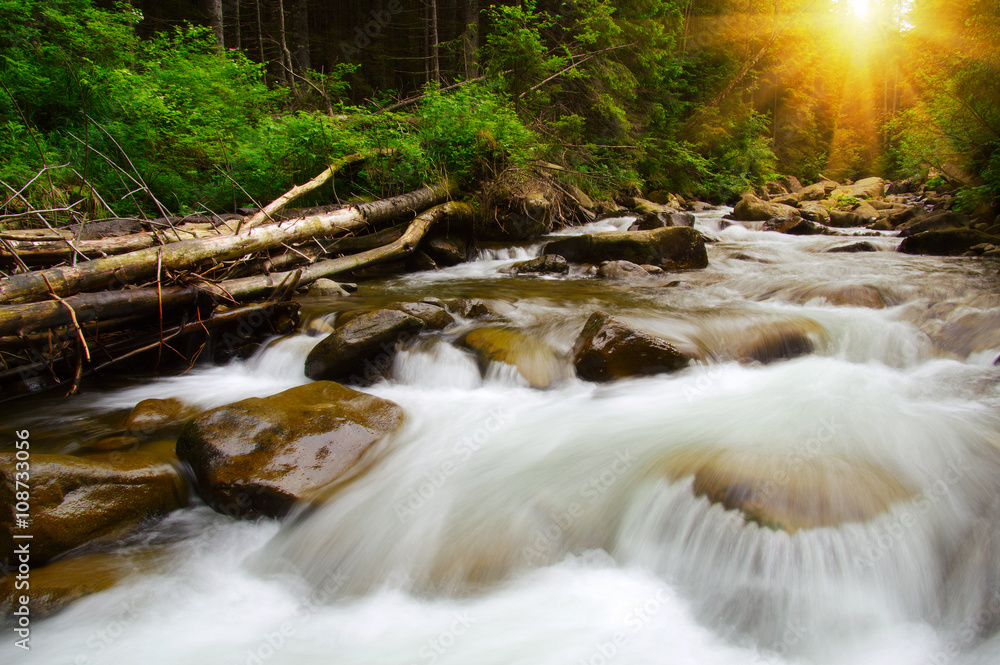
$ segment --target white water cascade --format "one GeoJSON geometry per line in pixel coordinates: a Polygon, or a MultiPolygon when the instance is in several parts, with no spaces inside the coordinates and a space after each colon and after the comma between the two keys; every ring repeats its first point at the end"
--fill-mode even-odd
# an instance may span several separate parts
{"type": "MultiPolygon", "coordinates": [[[[700,353],[701,361],[677,373],[604,384],[585,383],[563,370],[547,390],[532,389],[512,365],[483,366],[447,332],[427,337],[396,356],[390,379],[364,389],[402,405],[406,422],[367,458],[368,468],[321,504],[282,523],[231,520],[200,505],[174,513],[150,528],[157,564],[34,625],[32,653],[0,644],[4,663],[411,664],[481,665],[814,664],[974,665],[1000,662],[1000,373],[1000,334],[981,323],[1000,314],[995,262],[898,255],[896,238],[865,237],[879,252],[827,253],[859,238],[785,236],[721,224],[722,210],[698,214],[698,227],[711,237],[709,268],[642,283],[605,281],[574,271],[566,277],[510,277],[503,268],[539,253],[541,246],[482,252],[476,262],[361,286],[380,296],[485,298],[518,330],[550,346],[565,371],[575,337],[590,314],[599,309],[700,353]],[[743,479],[729,485],[737,494],[753,481],[765,501],[788,496],[828,520],[784,529],[715,501],[698,484],[719,477],[743,479]],[[736,362],[730,350],[754,330],[791,325],[809,337],[812,353],[768,364],[736,362]]],[[[86,397],[91,411],[126,408],[147,397],[175,397],[206,408],[303,384],[302,359],[319,338],[302,334],[275,342],[250,360],[86,397]]],[[[610,220],[572,233],[626,229],[629,220],[610,220]]],[[[459,332],[478,324],[459,320],[459,332]]]]}

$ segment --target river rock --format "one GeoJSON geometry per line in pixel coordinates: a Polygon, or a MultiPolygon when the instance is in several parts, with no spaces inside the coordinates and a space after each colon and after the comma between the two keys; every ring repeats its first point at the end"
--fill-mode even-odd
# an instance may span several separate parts
{"type": "Polygon", "coordinates": [[[899,236],[908,237],[923,232],[950,229],[966,228],[970,226],[971,221],[968,216],[948,210],[929,212],[922,212],[912,215],[909,221],[901,222],[895,227],[899,232],[899,236]]]}
{"type": "Polygon", "coordinates": [[[587,381],[604,382],[633,376],[650,375],[676,371],[688,365],[691,358],[666,341],[630,327],[616,318],[602,312],[595,312],[587,321],[573,348],[573,363],[578,377],[587,381]]]}
{"type": "Polygon", "coordinates": [[[882,292],[874,286],[862,284],[849,284],[845,285],[829,285],[816,287],[808,290],[804,299],[807,300],[818,297],[824,298],[829,305],[863,307],[874,309],[883,309],[886,305],[886,299],[882,292]]]}
{"type": "Polygon", "coordinates": [[[798,207],[800,202],[799,195],[792,193],[787,193],[773,196],[768,200],[772,203],[794,207],[798,207]]]}
{"type": "Polygon", "coordinates": [[[910,254],[918,254],[942,256],[960,256],[969,250],[972,246],[982,243],[1000,244],[1000,237],[988,235],[982,232],[971,229],[944,229],[946,230],[928,231],[906,237],[900,245],[898,251],[910,254]]]}
{"type": "MultiPolygon", "coordinates": [[[[37,453],[32,453],[30,461],[30,524],[32,565],[39,565],[66,551],[100,537],[123,535],[141,521],[151,516],[164,514],[187,504],[187,487],[181,475],[173,465],[157,456],[139,452],[98,454],[82,457],[37,453]]],[[[17,533],[15,515],[17,480],[16,458],[13,453],[0,454],[0,537],[0,561],[10,557],[16,543],[12,536],[17,533]]]]}
{"type": "Polygon", "coordinates": [[[320,278],[308,286],[308,295],[318,297],[341,297],[348,296],[351,294],[337,282],[331,279],[325,278],[320,278]]]}
{"type": "Polygon", "coordinates": [[[818,182],[805,187],[798,192],[797,193],[800,202],[811,201],[819,201],[826,198],[827,190],[823,182],[818,182]]]}
{"type": "Polygon", "coordinates": [[[693,476],[692,490],[696,496],[701,496],[728,509],[742,512],[746,520],[767,528],[793,533],[801,529],[836,527],[846,523],[868,521],[887,511],[893,504],[911,499],[915,493],[911,487],[888,471],[869,462],[832,455],[810,456],[792,452],[786,454],[744,450],[699,448],[676,451],[667,462],[668,477],[675,481],[693,476]]]}
{"type": "Polygon", "coordinates": [[[871,199],[882,198],[885,194],[885,181],[879,177],[870,177],[858,181],[851,185],[840,186],[830,192],[829,197],[835,200],[840,197],[851,197],[859,199],[871,199]]]}
{"type": "Polygon", "coordinates": [[[209,506],[222,513],[237,517],[284,516],[299,503],[310,500],[352,468],[370,446],[398,428],[403,421],[403,409],[391,402],[327,380],[296,387],[266,398],[251,398],[207,411],[185,425],[177,442],[177,455],[189,463],[195,475],[198,494],[209,506]]]}
{"type": "Polygon", "coordinates": [[[505,269],[505,272],[516,275],[527,274],[567,274],[569,271],[569,265],[565,257],[555,254],[547,254],[531,259],[518,262],[505,269]]]}
{"type": "MultiPolygon", "coordinates": [[[[130,575],[138,571],[154,567],[155,555],[146,550],[140,555],[127,555],[96,552],[57,561],[30,571],[30,590],[28,606],[32,617],[42,617],[51,615],[83,597],[109,589],[130,575]]],[[[25,591],[16,589],[14,575],[0,579],[0,616],[9,616],[20,604],[16,602],[25,591]]]]}
{"type": "Polygon", "coordinates": [[[672,227],[645,231],[626,231],[567,237],[550,243],[544,249],[544,254],[558,254],[573,262],[599,264],[607,260],[626,260],[638,264],[658,265],[670,270],[703,268],[709,265],[704,238],[697,230],[686,227],[672,227]]]}
{"type": "Polygon", "coordinates": [[[633,197],[627,196],[622,198],[622,202],[631,210],[641,215],[661,213],[668,214],[672,212],[676,212],[676,208],[663,203],[659,203],[639,197],[633,197]]]}
{"type": "Polygon", "coordinates": [[[519,373],[532,387],[545,389],[564,376],[563,369],[564,365],[550,345],[540,339],[509,328],[485,327],[471,331],[462,338],[461,345],[475,352],[483,363],[502,362],[515,366],[519,373]]]}
{"type": "Polygon", "coordinates": [[[615,280],[623,280],[646,279],[650,277],[650,272],[644,267],[628,261],[622,261],[607,261],[602,263],[598,269],[597,274],[600,278],[615,280]]]}
{"type": "Polygon", "coordinates": [[[389,305],[386,309],[399,311],[421,320],[429,330],[441,330],[454,323],[455,319],[445,308],[443,303],[439,304],[424,302],[402,302],[389,305]]]}
{"type": "Polygon", "coordinates": [[[844,245],[837,246],[824,250],[828,253],[849,253],[870,252],[874,252],[878,251],[878,247],[869,241],[861,241],[844,245]]]}
{"type": "Polygon", "coordinates": [[[819,235],[828,233],[828,229],[820,223],[797,217],[786,220],[775,219],[765,223],[761,229],[765,231],[775,231],[792,235],[819,235]]]}
{"type": "Polygon", "coordinates": [[[453,266],[466,261],[468,254],[468,244],[462,239],[455,236],[438,236],[430,239],[422,245],[423,250],[438,264],[445,266],[453,266]]]}
{"type": "Polygon", "coordinates": [[[830,225],[830,210],[819,201],[810,201],[800,205],[800,213],[802,217],[811,221],[826,225],[830,225]]]}
{"type": "Polygon", "coordinates": [[[686,212],[674,211],[670,212],[649,213],[644,215],[638,219],[635,225],[636,230],[650,230],[659,228],[684,226],[689,227],[693,227],[695,222],[695,218],[693,214],[686,212]]]}
{"type": "Polygon", "coordinates": [[[828,225],[839,228],[857,227],[866,226],[871,221],[852,211],[835,210],[830,210],[830,217],[828,225]]]}
{"type": "Polygon", "coordinates": [[[483,300],[474,298],[463,298],[444,302],[447,309],[451,312],[465,319],[477,319],[498,320],[503,318],[490,304],[483,300]]]}
{"type": "Polygon", "coordinates": [[[788,220],[799,215],[796,208],[789,206],[765,201],[748,192],[743,194],[741,199],[734,208],[733,219],[740,221],[766,221],[774,219],[788,220]]]}
{"type": "Polygon", "coordinates": [[[785,187],[789,192],[796,193],[801,191],[804,188],[799,179],[794,176],[785,175],[778,178],[777,181],[785,187]]]}
{"type": "Polygon", "coordinates": [[[369,383],[375,381],[390,367],[397,345],[415,337],[426,325],[421,319],[401,311],[389,309],[381,309],[361,313],[334,331],[311,350],[306,359],[305,374],[313,380],[344,380],[353,383],[369,383]]]}
{"type": "Polygon", "coordinates": [[[124,432],[138,437],[146,438],[156,434],[179,430],[184,423],[200,411],[197,407],[185,403],[175,398],[161,399],[151,398],[138,402],[126,419],[124,425],[124,432]]]}
{"type": "Polygon", "coordinates": [[[721,355],[730,357],[742,363],[756,362],[766,364],[780,360],[789,359],[812,353],[815,347],[812,337],[823,335],[822,327],[810,319],[787,320],[756,324],[744,329],[728,348],[721,350],[721,355]]]}

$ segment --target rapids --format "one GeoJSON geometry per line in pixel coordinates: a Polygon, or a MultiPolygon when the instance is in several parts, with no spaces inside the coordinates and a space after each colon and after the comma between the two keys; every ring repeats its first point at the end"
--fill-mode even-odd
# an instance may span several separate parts
{"type": "MultiPolygon", "coordinates": [[[[541,252],[541,244],[481,250],[476,262],[364,284],[358,297],[304,301],[307,323],[346,307],[425,298],[484,297],[509,325],[552,349],[554,382],[547,390],[532,389],[515,366],[494,362],[485,367],[455,340],[482,323],[460,320],[454,329],[426,336],[396,356],[389,379],[365,389],[404,407],[405,426],[379,444],[352,480],[332,488],[324,503],[286,521],[234,522],[200,505],[169,515],[120,547],[154,551],[156,561],[110,590],[84,598],[57,615],[33,624],[31,654],[0,643],[4,663],[566,664],[974,664],[1000,662],[1000,391],[994,360],[1000,352],[1000,335],[993,324],[1000,312],[996,261],[915,257],[894,252],[898,238],[868,237],[877,252],[827,253],[860,238],[787,236],[724,225],[720,209],[697,215],[697,227],[712,239],[709,268],[642,283],[603,281],[574,269],[569,276],[508,276],[503,268],[541,252]],[[601,309],[694,353],[701,360],[678,373],[598,385],[574,379],[567,357],[586,318],[601,309]],[[737,348],[752,331],[801,330],[813,352],[768,364],[735,362],[737,348]],[[721,478],[751,489],[797,525],[783,530],[709,498],[699,486],[721,478]]],[[[175,397],[206,408],[303,384],[302,360],[319,337],[304,333],[274,341],[249,360],[91,393],[66,403],[40,402],[6,421],[43,433],[51,449],[71,453],[78,438],[146,397],[175,397]]],[[[628,227],[624,217],[561,233],[599,232],[628,227]]]]}

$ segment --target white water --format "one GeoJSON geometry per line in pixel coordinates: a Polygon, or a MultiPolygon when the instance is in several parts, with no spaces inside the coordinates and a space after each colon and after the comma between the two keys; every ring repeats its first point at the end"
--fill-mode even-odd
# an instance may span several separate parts
{"type": "MultiPolygon", "coordinates": [[[[720,359],[675,374],[596,386],[567,377],[545,392],[528,388],[512,366],[494,363],[485,370],[446,336],[426,340],[396,357],[392,380],[367,389],[404,406],[407,423],[379,447],[368,471],[320,507],[285,524],[233,522],[202,507],[176,513],[153,528],[162,542],[164,565],[35,624],[30,655],[0,644],[2,662],[63,663],[386,663],[506,664],[649,663],[967,664],[1000,662],[1000,639],[988,637],[1000,619],[999,399],[996,337],[971,335],[962,345],[941,334],[963,314],[995,312],[1000,305],[993,264],[908,257],[894,253],[826,254],[822,251],[853,239],[792,237],[718,226],[719,212],[699,215],[699,225],[720,240],[710,248],[710,268],[641,286],[587,278],[508,278],[500,270],[537,252],[534,247],[388,283],[386,290],[427,295],[458,288],[504,304],[508,320],[566,355],[588,315],[601,308],[680,344],[709,349],[720,359]],[[835,460],[880,468],[913,492],[870,521],[788,532],[763,528],[692,493],[690,476],[671,481],[667,470],[678,452],[720,450],[767,459],[779,486],[810,462],[835,460]],[[750,326],[791,320],[814,322],[814,354],[765,366],[728,363],[718,351],[750,326]],[[847,284],[875,287],[889,306],[880,309],[833,304],[824,288],[847,284]],[[508,282],[523,290],[516,301],[503,290],[508,282]]],[[[276,343],[246,363],[198,371],[98,397],[94,409],[120,408],[145,398],[174,396],[207,407],[304,383],[300,361],[318,338],[298,336],[276,343]]],[[[838,481],[861,493],[849,466],[838,481]]],[[[887,251],[896,239],[866,238],[887,251]]]]}

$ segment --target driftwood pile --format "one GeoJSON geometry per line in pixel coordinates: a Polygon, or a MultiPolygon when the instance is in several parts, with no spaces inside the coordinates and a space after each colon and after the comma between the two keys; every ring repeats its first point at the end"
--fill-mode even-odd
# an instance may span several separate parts
{"type": "Polygon", "coordinates": [[[465,204],[450,202],[454,187],[446,181],[388,199],[292,217],[278,215],[290,202],[326,183],[343,164],[335,164],[308,183],[294,188],[252,216],[213,223],[186,223],[109,238],[85,239],[85,234],[63,230],[0,233],[0,373],[0,401],[57,387],[76,393],[84,376],[111,367],[156,369],[162,363],[192,363],[207,353],[218,360],[244,353],[248,342],[295,328],[298,306],[290,300],[296,290],[318,279],[349,272],[409,255],[434,225],[447,218],[451,225],[471,223],[471,209],[465,204]]]}

